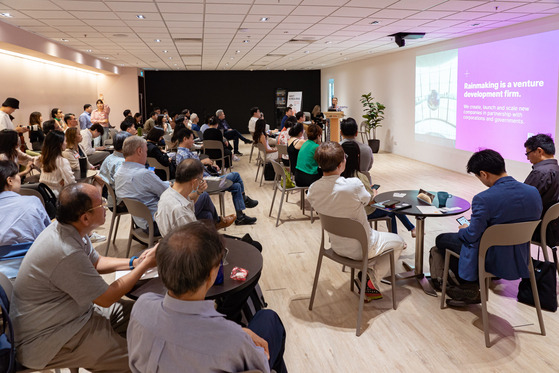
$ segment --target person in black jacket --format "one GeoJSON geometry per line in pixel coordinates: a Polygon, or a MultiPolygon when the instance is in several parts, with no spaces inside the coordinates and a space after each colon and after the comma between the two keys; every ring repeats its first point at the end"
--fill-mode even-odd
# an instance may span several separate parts
{"type": "MultiPolygon", "coordinates": [[[[221,141],[224,145],[225,165],[217,164],[222,168],[230,168],[230,160],[233,156],[228,142],[223,136],[222,132],[218,128],[219,123],[219,119],[215,117],[211,117],[209,124],[209,128],[204,131],[203,136],[204,140],[212,140],[221,141]]],[[[221,157],[220,151],[215,149],[208,149],[204,152],[211,158],[217,158],[221,157]]]]}
{"type": "MultiPolygon", "coordinates": [[[[153,127],[148,133],[146,137],[148,150],[148,156],[156,159],[160,164],[164,166],[169,167],[170,175],[170,179],[175,179],[175,174],[176,166],[173,160],[164,152],[160,149],[158,145],[162,139],[164,134],[164,130],[158,127],[153,127]]],[[[167,181],[167,176],[164,170],[155,169],[155,173],[164,181],[167,181]]]]}

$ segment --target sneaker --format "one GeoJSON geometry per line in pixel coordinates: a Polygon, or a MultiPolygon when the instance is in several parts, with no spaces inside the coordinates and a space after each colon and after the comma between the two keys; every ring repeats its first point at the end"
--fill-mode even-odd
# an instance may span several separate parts
{"type": "Polygon", "coordinates": [[[244,200],[245,206],[247,208],[253,208],[257,206],[259,201],[251,199],[250,197],[246,196],[244,200]]]}
{"type": "Polygon", "coordinates": [[[237,219],[235,221],[235,225],[249,225],[254,224],[257,220],[257,218],[247,216],[246,214],[241,215],[243,216],[237,217],[237,219]]]}
{"type": "Polygon", "coordinates": [[[234,154],[238,156],[242,156],[243,154],[238,151],[235,151],[234,154]]]}
{"type": "Polygon", "coordinates": [[[240,161],[240,158],[235,155],[233,155],[233,161],[240,161]]]}
{"type": "Polygon", "coordinates": [[[456,302],[450,302],[455,304],[456,307],[457,302],[462,302],[465,304],[477,304],[481,303],[480,293],[479,289],[478,284],[475,283],[471,284],[462,284],[459,286],[455,286],[447,287],[446,294],[456,302]]]}
{"type": "MultiPolygon", "coordinates": [[[[367,280],[365,292],[365,302],[368,303],[374,300],[382,299],[383,297],[379,290],[377,290],[369,277],[370,276],[367,276],[367,280]]],[[[362,272],[360,270],[357,275],[358,279],[354,279],[354,283],[355,283],[359,291],[359,295],[361,292],[361,288],[360,290],[362,272]]]]}
{"type": "Polygon", "coordinates": [[[101,235],[95,232],[94,232],[89,236],[90,240],[92,243],[101,242],[106,240],[106,236],[101,235]]]}
{"type": "Polygon", "coordinates": [[[216,222],[216,229],[220,229],[228,227],[234,223],[236,219],[236,214],[230,214],[232,215],[224,216],[220,216],[220,220],[217,224],[216,222]]]}

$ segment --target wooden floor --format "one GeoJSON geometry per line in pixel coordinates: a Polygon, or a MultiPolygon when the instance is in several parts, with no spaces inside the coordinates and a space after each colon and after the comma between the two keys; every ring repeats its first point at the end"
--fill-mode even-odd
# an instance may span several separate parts
{"type": "MultiPolygon", "coordinates": [[[[365,305],[361,337],[355,335],[358,295],[349,291],[350,274],[342,272],[340,265],[324,260],[313,312],[308,307],[320,241],[320,221],[311,224],[308,216],[303,216],[297,204],[299,197],[295,194],[284,207],[279,227],[275,228],[278,200],[272,212],[272,217],[268,217],[273,192],[271,182],[266,182],[260,187],[254,180],[256,169],[255,162],[248,163],[250,145],[241,145],[241,162],[234,162],[234,170],[241,174],[248,194],[260,204],[246,213],[259,219],[253,226],[227,228],[226,234],[242,236],[246,232],[263,244],[264,266],[260,284],[269,307],[280,315],[287,330],[286,362],[290,372],[450,372],[559,372],[558,348],[559,344],[559,313],[543,312],[548,336],[539,335],[535,309],[516,302],[517,282],[500,281],[494,285],[489,296],[492,348],[485,348],[479,304],[463,309],[439,309],[439,299],[426,295],[414,280],[397,281],[397,310],[392,310],[389,286],[381,285],[386,298],[365,305]]],[[[376,154],[372,171],[373,182],[381,185],[380,191],[410,189],[443,190],[470,200],[485,188],[474,176],[457,173],[392,154],[376,154]]],[[[458,224],[453,217],[426,219],[425,265],[428,270],[428,252],[439,233],[457,231],[458,224]]],[[[398,261],[397,270],[403,270],[402,261],[414,262],[414,240],[398,221],[399,234],[406,240],[408,247],[398,261]]],[[[123,217],[117,241],[118,251],[113,248],[108,254],[124,256],[130,219],[123,217]]],[[[231,197],[226,195],[226,213],[234,212],[231,197]]],[[[106,223],[99,233],[107,235],[111,215],[108,211],[106,223]]],[[[95,246],[104,255],[105,242],[95,246]]],[[[143,248],[135,243],[132,252],[143,248]]],[[[465,165],[456,165],[461,170],[465,165]]]]}

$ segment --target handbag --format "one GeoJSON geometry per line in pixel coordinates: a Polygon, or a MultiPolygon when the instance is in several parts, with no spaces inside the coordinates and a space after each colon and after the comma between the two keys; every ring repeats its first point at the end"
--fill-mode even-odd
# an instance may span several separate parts
{"type": "MultiPolygon", "coordinates": [[[[541,308],[553,312],[557,310],[558,303],[557,300],[557,289],[556,264],[548,261],[542,261],[532,258],[533,266],[541,308]]],[[[517,298],[519,302],[534,306],[533,296],[530,279],[523,278],[519,285],[519,289],[517,298]]]]}

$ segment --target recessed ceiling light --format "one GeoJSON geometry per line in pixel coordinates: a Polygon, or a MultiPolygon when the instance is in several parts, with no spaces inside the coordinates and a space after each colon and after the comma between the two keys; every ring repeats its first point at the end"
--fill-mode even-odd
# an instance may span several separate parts
{"type": "Polygon", "coordinates": [[[229,64],[230,63],[226,63],[225,66],[228,66],[229,64]]]}
{"type": "Polygon", "coordinates": [[[173,59],[171,58],[173,57],[169,57],[169,60],[173,59]]]}
{"type": "Polygon", "coordinates": [[[251,41],[247,40],[243,40],[243,43],[248,43],[251,41]]]}
{"type": "Polygon", "coordinates": [[[102,57],[107,60],[110,58],[108,57],[102,57]]]}
{"type": "Polygon", "coordinates": [[[238,50],[236,52],[237,54],[241,52],[242,51],[238,50]]]}
{"type": "Polygon", "coordinates": [[[269,18],[267,17],[263,17],[259,20],[262,22],[265,22],[269,20],[269,18]]]}
{"type": "Polygon", "coordinates": [[[163,50],[163,53],[168,53],[168,50],[163,50]]]}
{"type": "Polygon", "coordinates": [[[8,18],[12,18],[13,16],[9,13],[1,13],[2,16],[8,18]]]}
{"type": "Polygon", "coordinates": [[[153,40],[158,43],[161,42],[161,41],[162,40],[158,39],[153,40]]]}
{"type": "Polygon", "coordinates": [[[230,57],[230,60],[233,60],[234,58],[235,57],[230,57]]]}
{"type": "Polygon", "coordinates": [[[308,54],[310,52],[307,50],[303,52],[306,54],[308,54]]]}
{"type": "Polygon", "coordinates": [[[62,38],[61,41],[65,42],[69,42],[69,40],[67,39],[62,38]]]}
{"type": "Polygon", "coordinates": [[[125,66],[125,64],[120,64],[120,66],[125,66]]]}
{"type": "Polygon", "coordinates": [[[470,26],[476,27],[474,26],[478,26],[481,24],[479,23],[475,23],[470,26]]]}
{"type": "Polygon", "coordinates": [[[324,43],[329,44],[333,43],[331,42],[333,41],[327,41],[324,43]]]}
{"type": "Polygon", "coordinates": [[[141,20],[145,19],[145,16],[141,14],[139,14],[135,16],[139,19],[143,19],[141,20]]]}
{"type": "Polygon", "coordinates": [[[381,22],[377,21],[373,21],[369,23],[375,25],[373,24],[378,24],[381,22]]]}
{"type": "Polygon", "coordinates": [[[93,51],[91,49],[87,49],[86,52],[90,53],[93,51]]]}
{"type": "Polygon", "coordinates": [[[174,65],[175,66],[177,66],[176,62],[174,65]]]}

